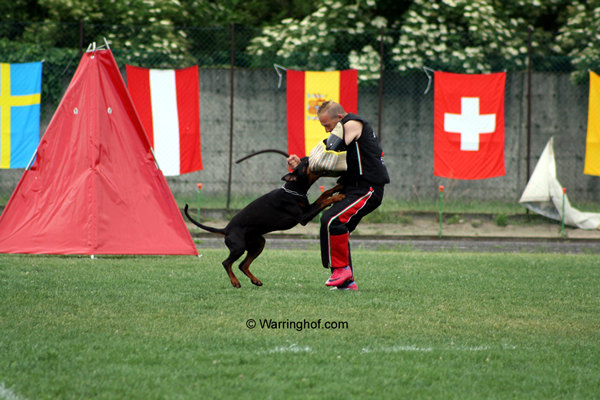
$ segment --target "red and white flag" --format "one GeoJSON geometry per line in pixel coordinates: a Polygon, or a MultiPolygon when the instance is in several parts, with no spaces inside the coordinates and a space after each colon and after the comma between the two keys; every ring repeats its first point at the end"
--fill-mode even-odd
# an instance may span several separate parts
{"type": "Polygon", "coordinates": [[[202,169],[200,127],[199,83],[197,66],[175,70],[168,70],[148,69],[126,65],[126,70],[128,89],[139,116],[153,148],[157,163],[165,176],[173,176],[196,171],[202,169]]]}
{"type": "Polygon", "coordinates": [[[484,179],[505,175],[504,152],[504,111],[505,73],[479,74],[460,74],[435,71],[434,78],[434,175],[454,179],[484,179]]]}

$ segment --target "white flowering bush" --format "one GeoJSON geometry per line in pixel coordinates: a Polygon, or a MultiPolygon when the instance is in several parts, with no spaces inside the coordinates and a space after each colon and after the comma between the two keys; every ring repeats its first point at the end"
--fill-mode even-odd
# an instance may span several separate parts
{"type": "Polygon", "coordinates": [[[529,25],[532,29],[533,70],[554,71],[574,71],[572,76],[576,83],[586,78],[588,69],[600,71],[600,0],[314,0],[304,3],[299,0],[289,0],[290,8],[251,16],[243,14],[259,9],[263,10],[273,4],[265,0],[253,0],[243,4],[237,0],[217,1],[195,0],[36,0],[0,0],[7,10],[6,20],[35,22],[11,26],[0,24],[5,39],[47,48],[77,48],[79,44],[79,23],[84,22],[84,40],[103,44],[103,38],[107,39],[120,62],[170,68],[196,64],[212,66],[230,65],[230,23],[235,22],[235,63],[240,67],[270,67],[276,63],[288,68],[323,70],[356,68],[361,81],[372,83],[378,79],[382,68],[388,71],[408,72],[425,67],[453,72],[480,73],[503,70],[524,70],[527,66],[529,25]],[[303,17],[287,18],[258,29],[254,26],[241,34],[244,21],[260,21],[261,15],[303,15],[308,10],[314,10],[303,17]],[[383,30],[384,60],[380,59],[380,38],[383,30]]]}
{"type": "Polygon", "coordinates": [[[587,79],[589,70],[600,73],[600,0],[575,0],[572,5],[566,24],[561,28],[556,40],[557,44],[558,50],[568,54],[575,69],[571,76],[574,82],[581,82],[587,79]]]}
{"type": "Polygon", "coordinates": [[[393,59],[399,71],[405,71],[426,66],[433,68],[442,68],[449,71],[469,73],[482,73],[510,67],[523,67],[526,62],[527,47],[526,36],[527,25],[523,19],[507,17],[501,14],[495,9],[491,0],[414,0],[404,20],[396,25],[400,30],[400,34],[392,49],[393,59]]]}
{"type": "MultiPolygon", "coordinates": [[[[258,57],[263,64],[277,62],[289,68],[318,69],[358,68],[361,81],[379,79],[380,65],[379,45],[381,28],[386,28],[384,41],[386,54],[385,67],[389,70],[408,71],[425,66],[460,72],[480,73],[511,68],[522,68],[526,65],[527,45],[527,25],[523,18],[512,17],[503,9],[498,11],[491,0],[415,0],[400,21],[389,21],[383,16],[377,15],[374,1],[325,0],[317,11],[300,20],[287,19],[276,25],[264,28],[261,34],[254,38],[247,50],[251,54],[258,57]]],[[[521,6],[522,0],[513,0],[513,8],[521,6]]]]}
{"type": "Polygon", "coordinates": [[[361,79],[366,77],[377,78],[379,74],[378,36],[381,28],[387,26],[387,21],[384,17],[375,15],[375,0],[324,0],[316,11],[302,19],[285,19],[278,24],[264,28],[261,34],[252,39],[246,51],[255,56],[255,64],[262,66],[274,63],[279,63],[288,68],[316,69],[320,70],[358,68],[361,79]]]}

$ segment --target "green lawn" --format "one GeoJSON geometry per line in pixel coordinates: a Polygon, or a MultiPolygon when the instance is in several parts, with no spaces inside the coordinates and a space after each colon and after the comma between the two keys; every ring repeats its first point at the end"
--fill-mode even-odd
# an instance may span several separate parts
{"type": "MultiPolygon", "coordinates": [[[[498,214],[519,215],[526,213],[526,208],[516,202],[486,201],[471,201],[465,200],[445,199],[443,202],[443,211],[446,213],[454,213],[489,214],[494,215],[498,214]]],[[[383,214],[388,214],[422,212],[439,212],[439,198],[437,197],[425,200],[397,200],[389,196],[384,198],[382,205],[376,211],[383,214]]],[[[227,202],[226,197],[212,196],[203,196],[201,199],[201,208],[212,209],[225,209],[227,202]]],[[[233,210],[239,210],[259,196],[235,196],[230,201],[230,208],[233,210]]],[[[193,209],[197,208],[198,202],[196,197],[185,196],[181,196],[176,199],[177,204],[182,210],[186,203],[193,209]]],[[[591,203],[586,206],[591,211],[598,211],[600,204],[595,203],[591,203]]],[[[308,197],[314,200],[316,196],[311,195],[308,197]]]]}
{"type": "Polygon", "coordinates": [[[323,284],[329,273],[320,266],[318,251],[276,251],[267,248],[252,269],[265,285],[256,288],[239,272],[242,289],[232,288],[220,263],[226,255],[225,249],[201,250],[202,257],[77,257],[0,255],[0,399],[46,399],[377,398],[502,399],[597,398],[600,389],[600,261],[596,255],[431,253],[390,251],[353,251],[359,292],[331,292],[323,284]]]}

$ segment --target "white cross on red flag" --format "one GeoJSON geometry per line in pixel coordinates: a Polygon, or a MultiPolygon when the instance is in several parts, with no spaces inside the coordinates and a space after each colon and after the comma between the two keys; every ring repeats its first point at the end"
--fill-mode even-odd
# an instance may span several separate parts
{"type": "Polygon", "coordinates": [[[504,111],[505,73],[479,74],[460,74],[435,71],[434,78],[434,175],[454,179],[486,179],[505,175],[504,154],[504,111]]]}

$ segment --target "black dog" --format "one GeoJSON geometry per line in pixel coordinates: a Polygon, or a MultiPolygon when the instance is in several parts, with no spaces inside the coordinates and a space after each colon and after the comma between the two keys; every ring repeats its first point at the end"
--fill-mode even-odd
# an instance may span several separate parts
{"type": "Polygon", "coordinates": [[[222,263],[233,286],[237,288],[242,286],[232,270],[233,263],[237,260],[247,251],[247,255],[238,268],[248,277],[254,285],[262,286],[262,282],[249,271],[249,266],[261,253],[265,245],[264,234],[274,231],[291,229],[299,223],[305,225],[313,219],[322,209],[344,198],[343,194],[334,194],[343,187],[338,185],[322,193],[314,203],[310,204],[306,194],[310,187],[321,175],[310,171],[308,164],[308,158],[304,157],[296,168],[281,178],[286,182],[282,188],[274,190],[258,198],[249,204],[232,218],[225,228],[221,229],[213,228],[202,224],[195,220],[189,215],[187,203],[184,210],[186,216],[192,223],[205,230],[210,232],[224,235],[226,244],[230,251],[229,255],[222,263]]]}

